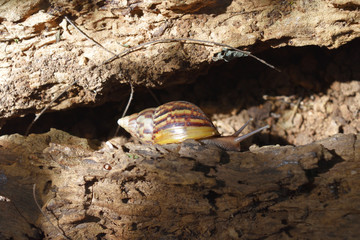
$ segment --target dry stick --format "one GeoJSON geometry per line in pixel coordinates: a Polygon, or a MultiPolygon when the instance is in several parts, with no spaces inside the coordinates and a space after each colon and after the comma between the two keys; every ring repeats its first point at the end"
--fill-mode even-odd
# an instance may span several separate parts
{"type": "MultiPolygon", "coordinates": [[[[127,104],[121,118],[123,118],[125,116],[128,109],[130,105],[133,98],[134,90],[133,86],[131,82],[129,82],[131,89],[131,90],[127,104]]],[[[120,128],[120,125],[118,125],[114,135],[115,136],[117,135],[120,128]]]]}
{"type": "Polygon", "coordinates": [[[93,39],[89,37],[86,33],[81,30],[66,16],[65,17],[65,18],[67,21],[68,22],[77,30],[86,38],[94,43],[99,47],[112,54],[112,55],[116,55],[116,53],[112,52],[106,48],[101,45],[101,44],[97,42],[93,39]]]}
{"type": "MultiPolygon", "coordinates": [[[[28,220],[19,209],[14,202],[15,201],[10,200],[12,199],[7,198],[4,196],[5,197],[7,202],[10,202],[20,216],[27,224],[28,222],[28,225],[32,225],[33,224],[29,221],[28,220]]],[[[8,195],[6,189],[5,191],[3,190],[6,195],[8,195]]],[[[40,230],[37,226],[36,228],[40,230]]]]}
{"type": "Polygon", "coordinates": [[[49,108],[60,96],[66,92],[80,80],[78,79],[74,81],[68,86],[59,94],[52,100],[50,102],[40,113],[36,114],[36,116],[33,120],[29,125],[26,130],[25,135],[28,135],[31,128],[34,124],[45,111],[49,109],[49,108]]]}
{"type": "Polygon", "coordinates": [[[148,87],[146,87],[147,90],[150,94],[155,100],[157,104],[157,105],[161,105],[160,101],[159,100],[152,90],[148,87]]]}
{"type": "Polygon", "coordinates": [[[134,92],[134,90],[133,86],[131,82],[129,82],[131,88],[131,92],[129,97],[127,105],[123,113],[122,118],[125,116],[128,109],[132,100],[134,92]]]}
{"type": "Polygon", "coordinates": [[[299,98],[293,110],[292,111],[291,115],[289,119],[291,123],[292,123],[296,113],[299,107],[301,100],[301,98],[299,98]]]}
{"type": "Polygon", "coordinates": [[[54,228],[66,239],[70,240],[70,238],[66,236],[64,232],[58,227],[53,224],[49,218],[44,212],[41,208],[36,198],[36,184],[33,184],[33,198],[37,206],[41,213],[54,228]]]}
{"type": "Polygon", "coordinates": [[[143,43],[125,50],[109,59],[102,64],[106,64],[118,58],[126,55],[132,52],[139,50],[144,47],[150,45],[152,45],[160,43],[181,42],[192,43],[207,44],[213,46],[218,46],[225,47],[234,51],[236,51],[244,54],[245,55],[249,56],[266,65],[280,72],[281,71],[274,66],[259,58],[247,51],[240,50],[233,47],[229,45],[212,41],[202,40],[187,38],[176,38],[172,39],[161,39],[155,40],[148,42],[143,43]]]}

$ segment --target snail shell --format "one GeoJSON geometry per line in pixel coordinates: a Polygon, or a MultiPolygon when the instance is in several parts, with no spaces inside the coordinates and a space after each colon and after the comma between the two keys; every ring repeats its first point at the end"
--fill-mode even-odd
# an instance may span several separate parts
{"type": "Polygon", "coordinates": [[[221,136],[213,124],[200,108],[193,104],[185,101],[174,101],[162,105],[156,108],[150,108],[123,118],[118,119],[118,124],[135,137],[144,143],[153,144],[160,144],[179,143],[189,139],[199,140],[204,143],[207,144],[215,145],[226,150],[239,151],[241,141],[269,127],[268,125],[247,134],[240,136],[238,136],[241,132],[248,124],[250,120],[231,136],[221,136]]]}
{"type": "Polygon", "coordinates": [[[159,144],[180,143],[187,139],[202,139],[220,135],[213,124],[200,108],[191,103],[183,101],[174,101],[162,105],[156,108],[150,108],[123,118],[118,120],[118,124],[131,134],[133,136],[145,143],[159,144]]]}

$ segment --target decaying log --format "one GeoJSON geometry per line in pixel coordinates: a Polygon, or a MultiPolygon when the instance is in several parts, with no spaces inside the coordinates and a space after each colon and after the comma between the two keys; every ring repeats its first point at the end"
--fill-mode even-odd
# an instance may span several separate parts
{"type": "Polygon", "coordinates": [[[159,87],[194,81],[196,76],[205,72],[213,62],[211,57],[221,51],[221,47],[212,47],[196,44],[172,43],[154,45],[113,62],[105,66],[101,64],[112,55],[104,51],[88,40],[65,21],[64,17],[67,16],[89,35],[104,46],[114,52],[119,52],[129,47],[157,39],[172,38],[191,38],[213,41],[256,51],[271,47],[316,45],[330,48],[337,48],[360,36],[359,11],[359,3],[351,0],[280,1],[209,0],[125,1],[55,1],[29,0],[22,4],[15,0],[10,0],[0,6],[0,127],[9,119],[32,113],[38,113],[62,91],[74,81],[78,79],[78,83],[52,106],[52,110],[66,109],[78,105],[97,105],[113,99],[122,99],[122,93],[128,90],[127,82],[132,81],[136,86],[159,87]]]}
{"type": "Polygon", "coordinates": [[[49,133],[28,136],[14,135],[0,137],[0,196],[5,197],[0,203],[0,238],[17,239],[39,238],[43,235],[50,239],[61,239],[65,238],[47,220],[36,207],[32,193],[32,185],[36,183],[36,197],[48,217],[69,239],[265,239],[356,239],[360,232],[360,196],[359,192],[360,174],[360,135],[339,135],[304,146],[279,146],[253,147],[247,152],[227,152],[190,141],[180,145],[150,146],[129,143],[122,147],[116,145],[116,139],[112,139],[114,148],[106,147],[94,150],[94,145],[83,139],[52,129],[49,133]]]}

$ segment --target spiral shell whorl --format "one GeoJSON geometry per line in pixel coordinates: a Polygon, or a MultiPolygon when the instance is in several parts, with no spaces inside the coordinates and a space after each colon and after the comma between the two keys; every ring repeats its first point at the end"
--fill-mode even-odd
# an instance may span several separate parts
{"type": "Polygon", "coordinates": [[[118,124],[122,127],[133,136],[137,138],[143,142],[144,143],[154,143],[153,140],[153,118],[154,108],[150,108],[144,110],[139,113],[132,114],[132,115],[121,118],[118,120],[118,124]]]}
{"type": "Polygon", "coordinates": [[[203,139],[219,135],[215,127],[199,107],[191,103],[183,101],[174,101],[162,105],[156,108],[145,109],[139,113],[122,118],[118,120],[118,124],[131,134],[133,136],[137,138],[144,143],[168,144],[169,143],[179,143],[187,139],[203,139]]]}
{"type": "Polygon", "coordinates": [[[177,143],[181,142],[187,139],[201,139],[219,135],[219,134],[214,126],[201,109],[195,105],[191,103],[183,101],[174,101],[162,105],[156,108],[153,115],[154,127],[154,135],[153,137],[154,143],[160,144],[177,143]]]}

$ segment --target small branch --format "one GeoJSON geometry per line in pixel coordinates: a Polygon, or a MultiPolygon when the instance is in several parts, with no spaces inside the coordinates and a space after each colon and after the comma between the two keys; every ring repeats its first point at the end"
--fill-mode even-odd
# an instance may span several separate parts
{"type": "Polygon", "coordinates": [[[32,127],[35,123],[45,111],[49,109],[52,104],[58,99],[66,92],[80,80],[78,79],[74,81],[68,86],[59,94],[52,100],[50,102],[40,113],[36,114],[35,118],[33,120],[29,125],[26,130],[25,135],[28,135],[32,127]]]}
{"type": "MultiPolygon", "coordinates": [[[[126,114],[129,107],[133,98],[134,90],[134,88],[131,82],[129,82],[131,90],[127,104],[121,118],[123,118],[126,114]]],[[[114,135],[115,136],[117,135],[120,128],[120,126],[118,125],[114,135]]]]}
{"type": "Polygon", "coordinates": [[[93,39],[91,38],[84,32],[80,29],[66,16],[65,17],[66,21],[69,23],[77,30],[86,38],[94,43],[99,47],[106,51],[107,52],[113,54],[111,55],[116,55],[116,53],[112,52],[106,48],[101,45],[101,44],[97,42],[93,39]]]}
{"type": "Polygon", "coordinates": [[[180,42],[191,43],[207,45],[214,46],[218,46],[225,47],[234,51],[240,52],[246,55],[251,57],[275,70],[280,72],[281,71],[274,66],[259,58],[247,51],[240,50],[233,47],[229,45],[212,41],[202,40],[187,38],[176,38],[172,39],[161,39],[155,40],[148,42],[143,43],[125,50],[102,63],[106,64],[116,59],[124,56],[130,53],[141,49],[147,46],[162,43],[180,42]]]}
{"type": "Polygon", "coordinates": [[[128,102],[124,111],[122,115],[123,118],[126,114],[131,102],[133,98],[134,90],[133,86],[131,82],[129,82],[131,89],[131,91],[129,97],[128,102]]]}
{"type": "Polygon", "coordinates": [[[156,101],[157,105],[161,105],[161,103],[157,97],[152,90],[148,87],[146,87],[147,90],[154,99],[156,101]]]}
{"type": "Polygon", "coordinates": [[[58,227],[53,224],[49,218],[42,209],[39,204],[36,198],[36,184],[33,184],[33,198],[37,206],[41,213],[54,228],[66,239],[70,240],[70,238],[66,236],[64,232],[58,227]]]}

